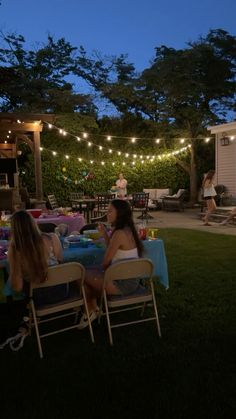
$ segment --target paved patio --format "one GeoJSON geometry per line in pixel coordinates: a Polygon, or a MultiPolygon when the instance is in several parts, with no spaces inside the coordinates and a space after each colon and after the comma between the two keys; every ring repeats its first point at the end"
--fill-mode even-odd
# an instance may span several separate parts
{"type": "MultiPolygon", "coordinates": [[[[236,225],[230,224],[226,226],[222,226],[215,222],[211,221],[211,226],[204,226],[203,223],[199,217],[199,207],[194,209],[187,209],[183,212],[152,211],[149,213],[155,218],[148,220],[147,227],[166,228],[183,228],[202,231],[205,231],[217,234],[234,235],[236,236],[236,225]]],[[[135,216],[135,222],[138,223],[143,221],[136,218],[135,216]]]]}

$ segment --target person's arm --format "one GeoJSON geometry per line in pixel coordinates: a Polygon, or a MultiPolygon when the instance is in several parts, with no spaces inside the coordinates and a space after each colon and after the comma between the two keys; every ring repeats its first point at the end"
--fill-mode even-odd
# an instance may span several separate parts
{"type": "Polygon", "coordinates": [[[57,259],[59,263],[62,263],[63,259],[63,253],[61,243],[57,235],[53,233],[51,236],[52,238],[54,254],[57,259]]]}
{"type": "Polygon", "coordinates": [[[120,247],[123,241],[123,239],[122,241],[123,235],[121,231],[115,231],[110,240],[110,242],[105,254],[104,259],[102,265],[105,270],[110,264],[117,251],[120,247]]]}
{"type": "Polygon", "coordinates": [[[11,286],[14,291],[18,292],[22,291],[23,287],[23,279],[20,261],[17,255],[15,255],[15,251],[14,253],[11,244],[9,247],[8,254],[9,270],[10,272],[9,279],[11,286]]]}
{"type": "Polygon", "coordinates": [[[206,180],[204,184],[204,188],[207,188],[211,186],[212,184],[212,180],[206,180]]]}

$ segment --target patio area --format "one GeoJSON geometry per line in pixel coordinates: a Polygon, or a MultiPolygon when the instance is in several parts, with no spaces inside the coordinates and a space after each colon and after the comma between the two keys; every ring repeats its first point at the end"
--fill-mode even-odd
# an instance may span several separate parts
{"type": "MultiPolygon", "coordinates": [[[[175,228],[196,230],[204,232],[210,232],[216,234],[224,234],[229,235],[236,236],[236,226],[231,224],[224,226],[220,225],[217,222],[211,221],[212,226],[204,226],[199,216],[200,210],[198,207],[193,209],[187,209],[183,212],[154,211],[153,210],[150,214],[155,218],[148,220],[147,227],[151,227],[163,229],[164,228],[175,228]]],[[[140,219],[135,218],[135,223],[140,223],[140,219]]],[[[230,206],[226,208],[230,211],[230,206]]]]}

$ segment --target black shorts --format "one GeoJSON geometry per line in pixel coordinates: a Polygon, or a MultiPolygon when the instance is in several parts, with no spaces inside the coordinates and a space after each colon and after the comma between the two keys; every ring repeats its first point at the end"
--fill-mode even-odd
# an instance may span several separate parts
{"type": "Polygon", "coordinates": [[[203,198],[205,199],[203,200],[210,200],[215,197],[211,196],[207,196],[203,198]]]}

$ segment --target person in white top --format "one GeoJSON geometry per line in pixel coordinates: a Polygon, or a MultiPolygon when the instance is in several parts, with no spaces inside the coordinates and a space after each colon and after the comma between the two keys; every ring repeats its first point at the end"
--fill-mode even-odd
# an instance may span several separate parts
{"type": "Polygon", "coordinates": [[[216,192],[214,187],[213,180],[215,175],[215,171],[213,170],[209,170],[206,174],[203,180],[202,186],[203,190],[203,196],[205,201],[206,199],[207,209],[206,213],[203,218],[204,226],[210,226],[209,219],[210,214],[215,211],[216,207],[216,204],[214,198],[216,196],[216,192]]]}
{"type": "Polygon", "coordinates": [[[127,195],[127,181],[124,177],[122,173],[119,174],[119,178],[116,182],[117,192],[117,196],[121,198],[122,198],[127,195]]]}
{"type": "MultiPolygon", "coordinates": [[[[90,320],[92,321],[96,319],[98,315],[97,298],[101,296],[103,281],[104,270],[108,268],[110,264],[115,263],[120,260],[137,258],[142,256],[143,249],[143,245],[139,238],[132,216],[132,211],[130,205],[127,201],[120,199],[114,199],[110,204],[108,208],[107,218],[113,229],[111,235],[108,234],[104,225],[100,223],[99,228],[106,242],[107,248],[103,261],[102,266],[98,267],[92,267],[86,270],[86,278],[85,282],[86,288],[86,293],[90,315],[90,320]]],[[[129,280],[131,281],[122,281],[108,282],[106,289],[107,293],[111,295],[128,295],[135,291],[139,285],[139,281],[129,280]]],[[[78,327],[80,330],[88,325],[88,320],[85,314],[83,314],[78,327]]]]}

